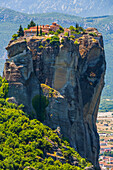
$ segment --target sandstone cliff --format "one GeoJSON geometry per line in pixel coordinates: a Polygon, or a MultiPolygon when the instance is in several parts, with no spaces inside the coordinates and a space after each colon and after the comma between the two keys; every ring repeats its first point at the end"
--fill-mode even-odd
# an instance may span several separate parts
{"type": "Polygon", "coordinates": [[[97,132],[96,123],[97,116],[101,93],[104,85],[104,81],[105,69],[106,68],[103,41],[102,35],[94,28],[88,28],[85,33],[79,35],[75,42],[68,37],[60,37],[60,42],[62,38],[63,38],[63,43],[57,44],[56,43],[50,44],[49,40],[44,37],[30,37],[26,39],[22,38],[14,42],[10,42],[6,48],[8,52],[8,58],[5,63],[3,76],[8,80],[9,84],[9,95],[10,97],[14,96],[19,104],[23,103],[25,106],[25,110],[30,114],[33,110],[32,103],[32,99],[35,95],[39,94],[40,88],[42,93],[49,98],[49,104],[46,110],[46,118],[45,123],[51,127],[51,128],[55,129],[59,126],[63,135],[68,138],[71,144],[82,156],[86,158],[90,161],[99,169],[98,159],[99,153],[99,136],[97,132]],[[53,95],[49,96],[49,86],[56,90],[57,95],[53,95]]]}

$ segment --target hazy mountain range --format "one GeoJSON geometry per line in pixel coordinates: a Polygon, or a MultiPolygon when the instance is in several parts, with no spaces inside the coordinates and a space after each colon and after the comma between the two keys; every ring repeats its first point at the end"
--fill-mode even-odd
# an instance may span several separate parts
{"type": "Polygon", "coordinates": [[[36,13],[40,13],[57,12],[69,14],[83,16],[81,17],[94,16],[111,15],[113,14],[113,0],[56,0],[18,0],[4,0],[0,0],[0,6],[3,7],[8,8],[21,12],[33,14],[36,13]]]}

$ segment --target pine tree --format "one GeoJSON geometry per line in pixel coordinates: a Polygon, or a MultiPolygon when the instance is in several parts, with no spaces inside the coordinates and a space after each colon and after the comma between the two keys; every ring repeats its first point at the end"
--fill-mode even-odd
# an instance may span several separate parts
{"type": "Polygon", "coordinates": [[[18,33],[18,37],[24,36],[24,32],[22,26],[20,25],[18,33]]]}
{"type": "Polygon", "coordinates": [[[28,29],[31,27],[37,26],[36,25],[35,23],[32,19],[29,25],[28,24],[28,29]]]}
{"type": "Polygon", "coordinates": [[[38,29],[38,23],[37,25],[37,29],[36,36],[40,35],[39,34],[38,29]]]}
{"type": "Polygon", "coordinates": [[[76,28],[79,28],[79,24],[77,22],[76,24],[76,28]]]}
{"type": "Polygon", "coordinates": [[[42,37],[42,29],[40,25],[40,34],[42,37]]]}

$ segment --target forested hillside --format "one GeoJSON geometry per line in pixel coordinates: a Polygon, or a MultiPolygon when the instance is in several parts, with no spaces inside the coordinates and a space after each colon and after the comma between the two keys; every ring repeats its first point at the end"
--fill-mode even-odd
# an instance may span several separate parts
{"type": "Polygon", "coordinates": [[[6,169],[15,170],[31,169],[52,170],[54,169],[59,170],[76,170],[85,169],[85,167],[87,167],[91,166],[91,163],[86,162],[86,160],[79,155],[74,149],[70,147],[68,142],[62,138],[62,137],[59,131],[55,130],[54,131],[47,126],[43,125],[42,123],[35,119],[30,119],[22,110],[22,105],[18,106],[14,103],[9,103],[8,100],[7,96],[8,90],[8,84],[4,78],[3,80],[0,76],[0,169],[3,170],[8,170],[6,169]]]}

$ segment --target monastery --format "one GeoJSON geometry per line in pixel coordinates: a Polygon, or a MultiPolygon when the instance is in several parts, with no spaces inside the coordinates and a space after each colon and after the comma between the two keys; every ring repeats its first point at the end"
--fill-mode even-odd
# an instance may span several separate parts
{"type": "MultiPolygon", "coordinates": [[[[58,23],[53,22],[52,25],[47,25],[49,24],[45,25],[41,26],[42,25],[38,26],[38,30],[40,33],[40,27],[42,29],[42,33],[43,31],[46,35],[47,33],[48,35],[49,31],[54,31],[55,32],[59,29],[60,25],[56,24],[58,23]]],[[[30,29],[24,30],[24,35],[28,37],[28,36],[32,36],[36,35],[37,30],[37,26],[32,27],[28,28],[30,29]]]]}

